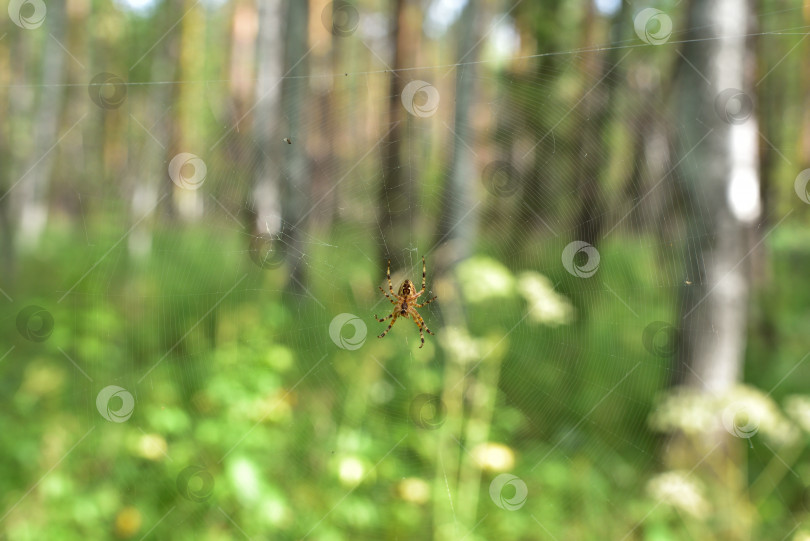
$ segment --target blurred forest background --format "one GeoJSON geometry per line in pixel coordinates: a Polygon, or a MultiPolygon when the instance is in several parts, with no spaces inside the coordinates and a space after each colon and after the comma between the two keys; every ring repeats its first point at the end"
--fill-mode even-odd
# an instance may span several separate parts
{"type": "Polygon", "coordinates": [[[9,0],[0,18],[0,488],[1,539],[312,539],[556,540],[810,539],[810,283],[810,69],[810,3],[794,0],[537,1],[533,0],[9,0]],[[380,340],[388,312],[386,262],[390,258],[393,288],[409,277],[418,287],[422,256],[428,266],[425,299],[439,297],[419,311],[432,331],[422,348],[415,323],[402,319],[380,340]]]}

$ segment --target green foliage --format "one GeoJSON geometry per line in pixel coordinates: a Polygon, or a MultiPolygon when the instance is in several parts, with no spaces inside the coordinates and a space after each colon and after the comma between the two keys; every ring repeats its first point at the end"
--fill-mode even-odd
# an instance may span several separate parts
{"type": "MultiPolygon", "coordinates": [[[[456,338],[438,311],[424,313],[438,333],[421,351],[413,349],[415,329],[407,328],[380,341],[373,338],[377,324],[370,318],[373,291],[333,282],[336,275],[371,285],[381,271],[359,260],[338,261],[335,273],[313,275],[312,290],[325,308],[312,308],[310,299],[283,299],[284,271],[261,271],[244,255],[215,261],[223,271],[210,273],[213,242],[222,254],[239,254],[239,240],[197,230],[164,232],[155,236],[151,261],[124,263],[124,249],[114,250],[63,303],[43,302],[55,320],[53,334],[38,344],[22,339],[14,325],[17,304],[7,303],[2,307],[3,342],[16,347],[2,364],[5,407],[0,413],[0,443],[7,451],[0,475],[3,507],[11,510],[1,526],[8,539],[140,538],[155,526],[154,536],[176,539],[230,539],[235,524],[251,537],[334,539],[452,537],[440,508],[448,500],[446,470],[459,459],[461,479],[475,472],[477,526],[470,539],[537,539],[538,522],[559,539],[584,539],[598,531],[606,538],[644,539],[679,539],[691,532],[712,532],[712,522],[694,518],[656,500],[647,487],[657,473],[655,431],[637,432],[653,408],[650,391],[664,383],[668,366],[645,351],[639,335],[616,336],[632,327],[613,324],[629,315],[621,302],[589,306],[598,316],[553,326],[530,319],[507,334],[532,305],[520,292],[522,270],[483,256],[469,261],[457,271],[461,295],[456,302],[470,306],[469,338],[456,338]],[[491,410],[470,395],[460,411],[452,408],[453,365],[463,374],[474,367],[451,342],[459,339],[488,353],[475,374],[495,370],[496,379],[479,378],[475,384],[491,410]],[[359,352],[336,348],[327,331],[332,314],[355,312],[367,323],[369,337],[359,352]],[[96,409],[95,396],[110,383],[126,388],[136,397],[133,417],[121,424],[105,420],[96,409]],[[488,489],[501,468],[521,478],[529,491],[521,513],[496,507],[488,489]],[[436,392],[449,407],[436,431],[415,426],[409,408],[416,392],[436,392]],[[485,274],[506,284],[499,299],[468,298],[485,274]],[[247,273],[243,287],[206,314],[228,288],[247,273]],[[643,363],[615,393],[604,392],[637,362],[643,363]],[[435,451],[448,443],[459,453],[458,437],[466,452],[441,457],[435,451]],[[60,349],[93,379],[83,376],[60,349]],[[479,443],[476,426],[487,427],[479,443]],[[542,444],[528,433],[545,435],[542,444]]],[[[47,256],[31,255],[21,261],[21,290],[53,279],[51,269],[61,268],[57,288],[82,275],[88,264],[75,253],[88,248],[70,234],[53,232],[46,237],[47,256]]],[[[766,491],[754,504],[767,531],[782,531],[807,500],[800,483],[789,474],[781,478],[779,492],[766,491]]],[[[654,292],[652,259],[631,268],[604,268],[603,280],[616,291],[627,293],[627,283],[646,293],[654,292]]],[[[772,470],[775,457],[756,437],[749,455],[751,474],[772,470]]],[[[643,260],[636,248],[618,242],[605,248],[613,260],[643,260]]],[[[777,266],[778,280],[795,281],[797,266],[777,266]]],[[[765,338],[756,333],[750,339],[755,352],[765,338]]],[[[800,383],[792,382],[776,392],[794,390],[800,383]]],[[[457,513],[465,495],[454,494],[457,513]]],[[[791,411],[803,411],[803,402],[794,401],[791,411]]],[[[657,308],[646,317],[667,317],[657,308]]],[[[800,303],[789,304],[800,315],[800,303]]]]}

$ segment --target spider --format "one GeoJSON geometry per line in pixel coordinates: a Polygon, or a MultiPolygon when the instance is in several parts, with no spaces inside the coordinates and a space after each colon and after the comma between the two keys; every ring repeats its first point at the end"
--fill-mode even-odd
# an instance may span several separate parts
{"type": "Polygon", "coordinates": [[[408,317],[412,317],[415,323],[419,328],[421,343],[420,348],[424,345],[424,340],[423,329],[432,335],[436,335],[425,325],[424,319],[417,313],[416,309],[428,304],[437,298],[436,296],[421,304],[415,304],[416,300],[425,292],[425,260],[422,256],[423,267],[422,286],[421,290],[416,291],[414,283],[410,280],[405,280],[400,286],[397,293],[394,292],[391,281],[390,270],[390,259],[388,263],[387,278],[391,295],[385,292],[382,287],[378,287],[381,291],[395,307],[391,314],[384,318],[379,318],[375,313],[375,318],[380,322],[384,322],[392,318],[393,319],[386,329],[378,338],[383,338],[390,330],[396,321],[398,317],[403,316],[407,319],[408,317]]]}

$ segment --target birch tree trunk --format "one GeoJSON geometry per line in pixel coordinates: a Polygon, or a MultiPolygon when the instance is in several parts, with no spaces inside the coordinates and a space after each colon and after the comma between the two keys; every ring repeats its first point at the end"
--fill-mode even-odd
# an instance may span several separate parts
{"type": "Polygon", "coordinates": [[[280,161],[279,153],[281,138],[277,131],[279,127],[284,56],[283,31],[283,12],[281,0],[258,1],[259,30],[257,37],[257,64],[256,99],[254,131],[256,142],[259,148],[256,153],[256,171],[254,179],[253,198],[255,215],[254,224],[254,233],[278,236],[282,232],[279,167],[280,161]]]}
{"type": "Polygon", "coordinates": [[[748,254],[747,225],[759,216],[760,206],[757,145],[758,137],[757,120],[752,111],[751,77],[753,64],[744,35],[751,20],[750,5],[736,0],[695,0],[689,12],[689,33],[683,55],[694,66],[681,65],[678,115],[685,120],[680,152],[690,152],[681,160],[680,173],[688,197],[689,245],[688,279],[693,283],[682,288],[680,351],[678,361],[686,384],[713,393],[722,392],[740,380],[745,336],[749,277],[744,259],[748,254]]]}
{"type": "Polygon", "coordinates": [[[47,222],[48,212],[48,192],[53,169],[53,164],[59,150],[51,147],[56,143],[64,90],[60,85],[65,82],[65,53],[60,46],[65,34],[65,18],[64,7],[60,2],[48,7],[48,26],[52,39],[45,40],[42,61],[42,74],[39,100],[35,108],[33,126],[34,139],[32,153],[26,160],[25,177],[19,184],[14,195],[19,207],[18,239],[21,247],[32,248],[36,246],[47,222]]]}
{"type": "MultiPolygon", "coordinates": [[[[741,379],[746,337],[750,255],[749,224],[758,217],[760,210],[757,119],[754,115],[751,80],[753,63],[746,41],[752,19],[751,6],[737,0],[695,0],[690,7],[677,95],[677,114],[682,121],[679,172],[686,198],[687,230],[686,238],[688,259],[680,297],[679,340],[675,371],[678,383],[711,395],[722,395],[741,379]]],[[[692,470],[712,480],[710,486],[723,487],[723,494],[740,494],[744,492],[745,468],[741,464],[743,447],[718,424],[716,431],[700,439],[677,435],[671,437],[663,460],[670,468],[692,470]]],[[[732,540],[747,539],[749,523],[734,497],[718,499],[714,512],[717,517],[732,517],[722,538],[732,540]]]]}

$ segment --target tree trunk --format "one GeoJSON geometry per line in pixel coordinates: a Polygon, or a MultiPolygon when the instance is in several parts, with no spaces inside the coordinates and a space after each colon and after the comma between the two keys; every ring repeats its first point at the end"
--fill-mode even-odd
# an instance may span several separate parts
{"type": "MultiPolygon", "coordinates": [[[[460,434],[465,444],[471,447],[487,442],[491,420],[491,409],[497,390],[500,364],[491,361],[472,374],[464,374],[463,362],[446,362],[444,381],[465,380],[463,385],[445,391],[442,398],[452,418],[438,441],[438,464],[435,481],[438,492],[451,491],[454,504],[446,497],[437,497],[434,504],[435,526],[435,540],[458,539],[472,531],[477,521],[479,489],[481,482],[481,468],[469,454],[459,454],[454,434],[460,434]],[[478,389],[479,396],[488,398],[469,408],[463,399],[469,389],[478,389]]],[[[453,152],[442,199],[444,212],[436,241],[441,255],[434,258],[434,276],[444,274],[444,270],[472,254],[477,232],[476,189],[479,176],[472,147],[474,143],[471,109],[476,93],[476,62],[478,55],[478,21],[481,0],[469,0],[456,25],[458,36],[457,61],[465,64],[456,66],[455,105],[453,129],[447,136],[453,137],[453,152]]],[[[456,300],[448,299],[443,310],[446,327],[467,328],[464,307],[456,300]]]]}
{"type": "Polygon", "coordinates": [[[748,278],[745,264],[741,264],[747,253],[747,225],[758,217],[759,199],[757,153],[757,119],[746,108],[751,102],[751,60],[742,31],[750,25],[749,5],[733,0],[696,0],[690,8],[690,39],[703,41],[687,42],[683,55],[695,66],[682,65],[680,74],[679,117],[686,120],[680,151],[695,148],[681,163],[680,172],[689,203],[689,251],[695,255],[687,263],[687,275],[693,283],[682,289],[681,310],[681,347],[678,361],[685,377],[684,383],[711,392],[722,392],[740,379],[745,335],[748,278]]]}
{"type": "Polygon", "coordinates": [[[48,8],[48,26],[52,35],[45,41],[42,59],[42,74],[39,101],[35,111],[33,126],[34,139],[33,152],[26,161],[24,177],[17,187],[15,197],[18,202],[19,214],[18,234],[21,247],[35,248],[46,225],[48,214],[48,193],[54,162],[58,154],[58,149],[52,147],[58,139],[58,130],[63,98],[63,89],[61,85],[65,82],[65,59],[67,55],[61,48],[60,43],[64,41],[65,29],[65,15],[62,3],[56,3],[48,8]]]}
{"type": "MultiPolygon", "coordinates": [[[[682,121],[679,173],[686,199],[687,251],[686,274],[690,281],[681,286],[678,348],[675,371],[677,383],[711,395],[722,395],[741,380],[746,335],[749,276],[749,223],[759,215],[759,188],[757,144],[757,121],[752,110],[752,56],[747,49],[746,36],[752,23],[750,5],[736,0],[695,0],[690,7],[682,62],[678,76],[677,115],[682,121]]],[[[744,480],[740,454],[743,449],[719,423],[717,431],[701,439],[676,434],[670,439],[663,461],[671,468],[693,470],[699,465],[696,475],[712,478],[711,486],[724,486],[727,493],[742,493],[744,480]]],[[[745,539],[748,521],[740,520],[729,525],[722,539],[745,539]]],[[[718,501],[716,511],[719,516],[740,514],[733,498],[718,501]]]]}
{"type": "Polygon", "coordinates": [[[308,32],[309,14],[308,1],[291,0],[287,3],[285,21],[285,65],[287,77],[283,80],[282,93],[282,108],[286,124],[286,135],[292,142],[285,150],[286,155],[282,162],[282,219],[285,232],[283,239],[286,250],[286,259],[290,265],[292,282],[288,285],[291,291],[300,292],[303,288],[305,266],[300,263],[303,254],[302,245],[302,231],[306,229],[309,211],[306,207],[310,190],[310,163],[307,149],[304,112],[310,98],[307,61],[309,30],[308,32]]]}
{"type": "MultiPolygon", "coordinates": [[[[390,32],[390,47],[393,53],[392,70],[390,74],[390,84],[388,110],[388,123],[390,130],[383,145],[382,166],[382,187],[379,206],[380,215],[378,220],[383,241],[379,244],[390,253],[383,253],[381,259],[390,258],[392,248],[396,255],[409,241],[414,207],[413,183],[408,172],[404,170],[400,158],[400,150],[403,134],[401,122],[403,122],[401,96],[404,86],[403,73],[399,72],[405,66],[408,47],[407,42],[408,30],[406,12],[408,0],[395,0],[390,32]]],[[[395,260],[394,267],[399,262],[395,260]]]]}
{"type": "Polygon", "coordinates": [[[477,48],[476,43],[478,36],[475,27],[478,5],[478,0],[470,0],[462,13],[457,27],[460,34],[458,58],[466,64],[456,67],[455,105],[453,133],[453,155],[447,182],[443,196],[445,215],[442,219],[437,240],[445,244],[441,249],[445,254],[441,257],[443,266],[465,259],[471,255],[477,229],[477,214],[474,210],[476,184],[479,174],[476,170],[475,157],[471,148],[473,144],[470,110],[475,94],[477,48]]]}
{"type": "MultiPolygon", "coordinates": [[[[582,64],[585,75],[585,85],[582,101],[583,119],[580,134],[579,149],[583,165],[576,180],[580,204],[576,220],[576,239],[596,245],[600,239],[605,215],[605,203],[601,187],[603,183],[603,173],[606,169],[607,155],[604,143],[610,107],[615,102],[611,98],[620,75],[608,71],[618,71],[617,65],[620,49],[612,48],[608,54],[599,50],[585,52],[582,64]]],[[[589,2],[585,22],[585,33],[584,48],[591,48],[600,40],[595,36],[600,22],[596,15],[594,4],[589,2]]]]}
{"type": "Polygon", "coordinates": [[[256,119],[253,128],[257,148],[255,159],[256,165],[252,197],[255,215],[253,226],[254,234],[276,236],[282,233],[282,220],[280,192],[280,153],[282,136],[277,132],[280,121],[282,78],[284,72],[283,13],[282,0],[258,1],[259,30],[256,44],[257,56],[255,97],[256,101],[255,114],[256,119]]]}

